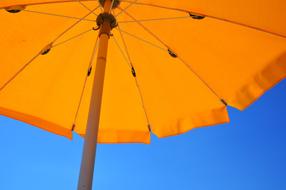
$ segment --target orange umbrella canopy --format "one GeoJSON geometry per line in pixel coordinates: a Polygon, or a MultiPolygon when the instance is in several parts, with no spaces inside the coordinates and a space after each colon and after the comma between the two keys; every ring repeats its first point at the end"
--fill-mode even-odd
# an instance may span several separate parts
{"type": "MultiPolygon", "coordinates": [[[[227,105],[243,110],[270,88],[286,76],[286,0],[235,1],[221,0],[217,1],[209,0],[168,1],[158,0],[122,0],[117,8],[113,10],[118,25],[113,30],[110,39],[103,95],[98,141],[102,143],[129,143],[136,142],[149,143],[151,131],[159,137],[164,137],[181,134],[195,128],[228,122],[227,105]]],[[[85,135],[95,65],[89,62],[98,33],[96,19],[101,10],[98,0],[1,0],[0,5],[0,21],[0,114],[22,121],[60,135],[71,137],[73,131],[81,135],[85,135]]]]}

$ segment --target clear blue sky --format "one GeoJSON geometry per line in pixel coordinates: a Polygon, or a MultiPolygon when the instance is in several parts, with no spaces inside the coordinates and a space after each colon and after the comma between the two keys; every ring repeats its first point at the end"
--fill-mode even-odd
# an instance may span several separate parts
{"type": "MultiPolygon", "coordinates": [[[[100,145],[98,149],[94,185],[96,190],[112,190],[116,189],[129,190],[231,190],[286,190],[286,82],[285,80],[267,93],[258,101],[243,112],[229,108],[231,123],[214,127],[197,129],[180,136],[164,139],[158,139],[153,135],[151,145],[100,145]]],[[[73,141],[60,137],[11,119],[0,117],[0,190],[76,190],[83,141],[79,136],[75,136],[73,141]]]]}

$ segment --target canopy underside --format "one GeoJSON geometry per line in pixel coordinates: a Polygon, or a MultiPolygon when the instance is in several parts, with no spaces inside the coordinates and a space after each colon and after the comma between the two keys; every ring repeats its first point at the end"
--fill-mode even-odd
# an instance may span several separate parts
{"type": "MultiPolygon", "coordinates": [[[[280,7],[286,7],[285,1],[264,1],[258,5],[252,1],[240,10],[238,4],[232,4],[225,0],[217,1],[208,1],[168,2],[141,0],[145,5],[133,3],[129,8],[129,2],[122,1],[120,6],[126,11],[114,10],[119,26],[113,29],[108,52],[108,61],[103,96],[99,133],[99,143],[150,143],[150,131],[161,137],[181,134],[195,128],[220,124],[229,121],[225,103],[242,110],[257,99],[265,92],[286,77],[286,38],[285,13],[280,7]],[[193,19],[185,12],[146,5],[155,4],[192,11],[210,16],[200,20],[193,19]],[[132,75],[132,64],[134,68],[132,75]],[[239,9],[239,13],[234,11],[239,9]]],[[[0,9],[1,30],[0,39],[0,114],[28,123],[54,133],[71,138],[72,131],[84,136],[86,124],[95,64],[92,65],[91,74],[87,76],[90,65],[90,58],[98,33],[94,28],[96,16],[100,11],[97,1],[68,2],[59,0],[10,1],[6,0],[0,2],[0,8],[18,5],[29,5],[20,13],[12,14],[0,9]],[[44,49],[55,39],[52,49],[43,56],[38,53],[44,49]],[[90,14],[73,27],[67,30],[72,25],[89,12],[90,14]],[[92,14],[88,9],[96,9],[92,14]]]]}

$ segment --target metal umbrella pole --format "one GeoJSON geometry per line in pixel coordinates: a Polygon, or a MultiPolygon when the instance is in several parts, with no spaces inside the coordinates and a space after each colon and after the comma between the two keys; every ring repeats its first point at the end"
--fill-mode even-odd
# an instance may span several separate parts
{"type": "Polygon", "coordinates": [[[100,114],[105,73],[107,53],[108,47],[108,42],[112,28],[116,26],[116,20],[114,16],[109,12],[113,6],[113,0],[105,0],[100,2],[103,5],[104,9],[103,13],[100,14],[97,19],[97,24],[100,28],[99,33],[99,42],[97,60],[92,90],[92,94],[91,98],[88,118],[87,127],[84,144],[82,160],[81,164],[79,180],[78,185],[78,190],[92,190],[92,185],[94,169],[94,165],[96,153],[97,139],[100,118],[100,114]]]}

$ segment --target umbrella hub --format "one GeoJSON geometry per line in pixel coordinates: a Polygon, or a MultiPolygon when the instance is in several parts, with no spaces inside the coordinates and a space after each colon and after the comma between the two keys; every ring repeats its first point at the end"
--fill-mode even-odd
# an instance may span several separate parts
{"type": "MultiPolygon", "coordinates": [[[[120,2],[120,0],[114,0],[112,7],[112,9],[117,8],[119,6],[120,2]]],[[[99,4],[100,3],[103,8],[104,6],[104,4],[106,0],[99,0],[99,4]]]]}
{"type": "Polygon", "coordinates": [[[99,27],[105,22],[109,23],[111,28],[112,29],[117,26],[117,21],[116,19],[112,14],[104,12],[104,13],[99,14],[96,20],[97,26],[99,27]]]}
{"type": "Polygon", "coordinates": [[[104,12],[104,13],[99,14],[96,20],[96,21],[98,28],[101,28],[100,33],[100,34],[105,33],[109,35],[110,35],[110,31],[115,27],[117,26],[117,22],[115,17],[112,14],[104,12]]]}

